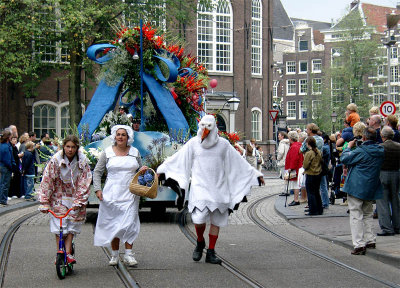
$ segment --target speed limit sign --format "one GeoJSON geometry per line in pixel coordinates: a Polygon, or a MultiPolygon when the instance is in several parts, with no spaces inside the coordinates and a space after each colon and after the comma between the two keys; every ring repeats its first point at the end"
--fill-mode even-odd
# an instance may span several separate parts
{"type": "Polygon", "coordinates": [[[386,117],[390,115],[394,115],[396,111],[396,107],[394,103],[390,101],[386,101],[381,104],[380,109],[381,114],[386,117]]]}

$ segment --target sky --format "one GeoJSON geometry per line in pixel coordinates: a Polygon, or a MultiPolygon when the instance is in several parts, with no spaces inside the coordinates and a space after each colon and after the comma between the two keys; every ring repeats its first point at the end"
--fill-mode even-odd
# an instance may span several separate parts
{"type": "MultiPolygon", "coordinates": [[[[335,21],[343,16],[349,7],[352,0],[281,0],[281,4],[282,3],[289,17],[300,18],[310,20],[314,20],[326,22],[330,23],[332,19],[335,21]]],[[[396,7],[397,0],[361,0],[362,3],[367,3],[382,6],[392,7],[396,7]]]]}

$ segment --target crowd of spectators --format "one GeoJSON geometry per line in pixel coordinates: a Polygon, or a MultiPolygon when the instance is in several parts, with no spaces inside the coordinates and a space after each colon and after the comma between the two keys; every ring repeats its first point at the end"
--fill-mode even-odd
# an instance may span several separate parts
{"type": "Polygon", "coordinates": [[[34,192],[34,183],[40,181],[41,173],[52,155],[59,150],[58,139],[51,140],[48,133],[42,133],[40,141],[36,140],[36,132],[25,132],[18,138],[18,130],[15,125],[11,125],[1,131],[0,158],[0,206],[6,206],[8,200],[15,198],[23,198],[29,201],[35,201],[33,196],[34,192]]]}
{"type": "Polygon", "coordinates": [[[304,201],[309,203],[305,208],[306,215],[321,215],[325,209],[329,209],[329,204],[334,203],[334,199],[343,198],[341,205],[348,206],[348,210],[354,250],[350,251],[354,255],[364,255],[368,249],[376,248],[376,236],[392,236],[400,233],[400,138],[398,118],[394,115],[384,117],[380,116],[378,107],[372,107],[369,112],[369,117],[365,122],[361,121],[356,104],[352,103],[347,106],[343,121],[343,128],[330,136],[320,130],[316,124],[312,123],[308,124],[305,132],[298,129],[294,129],[288,133],[290,142],[288,153],[283,157],[284,137],[278,137],[283,144],[279,144],[278,153],[278,163],[285,163],[283,174],[286,174],[287,184],[294,194],[293,200],[288,206],[295,206],[304,201]],[[372,230],[371,221],[377,217],[381,231],[375,235],[372,230]],[[329,171],[325,176],[323,166],[328,167],[329,171]],[[298,192],[302,189],[301,198],[298,192]],[[304,194],[308,198],[302,200],[304,194]],[[376,203],[375,211],[372,206],[376,203]]]}

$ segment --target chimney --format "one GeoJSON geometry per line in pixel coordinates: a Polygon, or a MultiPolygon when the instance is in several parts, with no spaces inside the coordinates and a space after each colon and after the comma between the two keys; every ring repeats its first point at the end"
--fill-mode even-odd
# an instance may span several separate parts
{"type": "Polygon", "coordinates": [[[397,2],[396,7],[397,10],[400,10],[400,2],[397,2]]]}
{"type": "Polygon", "coordinates": [[[350,6],[350,10],[351,10],[356,6],[359,4],[359,0],[353,0],[353,2],[351,2],[350,6]]]}

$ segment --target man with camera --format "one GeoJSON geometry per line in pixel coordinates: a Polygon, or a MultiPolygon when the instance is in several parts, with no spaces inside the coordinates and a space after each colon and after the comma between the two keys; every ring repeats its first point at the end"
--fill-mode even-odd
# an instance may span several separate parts
{"type": "Polygon", "coordinates": [[[350,225],[354,249],[350,254],[357,255],[365,255],[367,248],[376,248],[376,235],[372,233],[373,209],[372,201],[378,199],[382,198],[383,192],[382,185],[379,178],[381,167],[384,157],[384,148],[376,143],[377,136],[375,128],[368,127],[364,129],[362,137],[362,145],[352,149],[356,144],[356,139],[349,142],[348,146],[343,152],[340,161],[348,167],[348,174],[342,190],[348,194],[348,205],[350,212],[350,225]]]}

